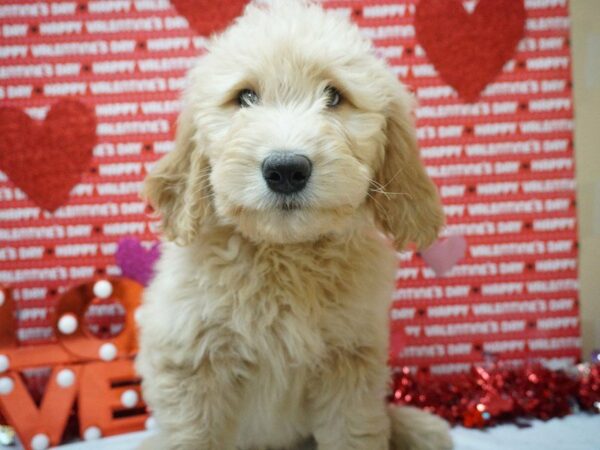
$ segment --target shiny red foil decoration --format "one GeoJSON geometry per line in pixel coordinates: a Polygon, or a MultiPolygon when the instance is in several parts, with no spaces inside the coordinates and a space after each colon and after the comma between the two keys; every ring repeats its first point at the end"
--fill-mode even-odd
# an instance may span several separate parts
{"type": "Polygon", "coordinates": [[[426,371],[413,372],[407,367],[395,371],[390,402],[397,404],[407,404],[418,407],[439,415],[453,424],[458,424],[471,428],[483,428],[503,422],[515,422],[519,425],[527,425],[519,419],[535,418],[543,420],[564,416],[580,410],[596,413],[600,412],[600,364],[581,364],[571,371],[551,370],[540,365],[532,364],[518,367],[500,364],[488,364],[484,366],[474,366],[469,373],[457,375],[450,380],[444,378],[432,376],[426,371]]]}
{"type": "Polygon", "coordinates": [[[600,362],[590,367],[586,366],[579,370],[583,372],[583,375],[580,384],[579,383],[577,394],[579,403],[582,409],[593,411],[600,413],[600,362]]]}

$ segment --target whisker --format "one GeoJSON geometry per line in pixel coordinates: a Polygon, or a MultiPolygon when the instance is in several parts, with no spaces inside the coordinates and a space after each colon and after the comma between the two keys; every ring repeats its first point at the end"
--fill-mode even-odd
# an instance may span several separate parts
{"type": "Polygon", "coordinates": [[[384,186],[377,181],[369,178],[369,182],[373,185],[375,185],[376,188],[380,189],[384,189],[384,186]]]}
{"type": "MultiPolygon", "coordinates": [[[[384,195],[389,199],[391,195],[403,195],[408,197],[412,199],[412,195],[407,192],[394,192],[388,191],[384,188],[393,180],[389,180],[385,186],[375,180],[369,180],[373,187],[371,187],[370,191],[384,195]]],[[[398,171],[394,177],[400,173],[402,169],[398,171]]]]}
{"type": "Polygon", "coordinates": [[[401,195],[406,196],[410,198],[412,198],[412,196],[410,193],[404,192],[396,192],[386,191],[378,189],[374,189],[371,191],[378,193],[380,193],[386,196],[386,197],[390,195],[401,195]]]}
{"type": "Polygon", "coordinates": [[[202,200],[211,199],[215,196],[213,192],[210,192],[210,193],[197,199],[198,201],[202,200]]]}
{"type": "Polygon", "coordinates": [[[375,204],[376,209],[380,212],[379,213],[383,215],[386,221],[389,221],[390,218],[389,213],[378,201],[377,199],[368,192],[367,191],[367,196],[373,200],[375,204]]]}
{"type": "Polygon", "coordinates": [[[383,188],[384,188],[392,182],[398,175],[404,171],[405,167],[401,167],[383,186],[383,188]]]}

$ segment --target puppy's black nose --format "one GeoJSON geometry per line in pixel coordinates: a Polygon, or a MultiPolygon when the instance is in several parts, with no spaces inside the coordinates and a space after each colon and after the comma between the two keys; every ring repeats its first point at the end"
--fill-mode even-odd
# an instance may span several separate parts
{"type": "Polygon", "coordinates": [[[270,155],[263,161],[262,168],[262,173],[265,180],[270,189],[275,192],[285,194],[291,194],[302,190],[306,185],[311,174],[312,165],[310,160],[305,156],[296,154],[286,151],[282,152],[275,152],[270,155]]]}

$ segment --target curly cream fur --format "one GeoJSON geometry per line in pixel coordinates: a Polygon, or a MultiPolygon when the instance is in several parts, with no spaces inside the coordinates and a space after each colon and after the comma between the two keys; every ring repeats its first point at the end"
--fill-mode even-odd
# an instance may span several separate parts
{"type": "Polygon", "coordinates": [[[143,377],[144,395],[162,431],[144,444],[145,448],[195,450],[251,450],[317,448],[321,450],[444,450],[452,446],[444,421],[412,408],[387,408],[384,400],[389,375],[387,367],[388,311],[396,269],[395,248],[379,232],[387,233],[398,249],[410,242],[425,246],[435,239],[443,220],[436,191],[420,163],[410,116],[411,99],[355,27],[313,5],[283,0],[269,7],[250,5],[236,24],[211,41],[208,52],[190,74],[174,150],[160,161],[146,181],[145,195],[161,215],[166,238],[156,276],[147,291],[140,316],[141,346],[136,366],[143,377]],[[313,173],[294,210],[281,207],[261,177],[260,162],[271,150],[301,151],[313,161],[313,173]],[[255,89],[262,97],[259,106],[241,109],[235,104],[236,93],[245,88],[255,89]],[[323,92],[327,85],[335,85],[343,94],[344,102],[333,110],[326,108],[323,92]]]}

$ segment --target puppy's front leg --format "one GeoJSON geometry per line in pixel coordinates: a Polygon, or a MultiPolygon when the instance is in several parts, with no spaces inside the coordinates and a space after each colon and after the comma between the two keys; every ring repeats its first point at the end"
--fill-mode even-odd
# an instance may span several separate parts
{"type": "Polygon", "coordinates": [[[144,371],[144,395],[157,419],[161,435],[160,439],[163,444],[162,450],[235,450],[237,420],[236,411],[240,394],[240,382],[230,361],[220,361],[211,360],[202,363],[198,368],[163,365],[160,370],[144,371]]]}
{"type": "Polygon", "coordinates": [[[313,417],[317,420],[314,424],[314,434],[319,450],[389,450],[390,420],[385,408],[384,397],[388,371],[384,364],[380,364],[380,358],[369,359],[369,355],[349,354],[335,357],[331,365],[325,367],[314,384],[315,389],[311,392],[313,417]]]}

